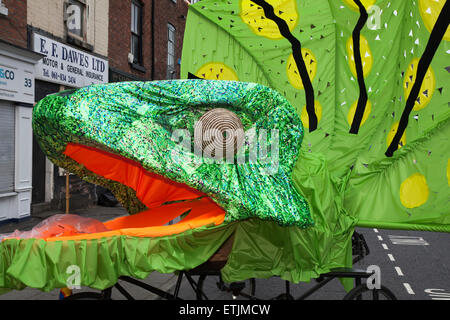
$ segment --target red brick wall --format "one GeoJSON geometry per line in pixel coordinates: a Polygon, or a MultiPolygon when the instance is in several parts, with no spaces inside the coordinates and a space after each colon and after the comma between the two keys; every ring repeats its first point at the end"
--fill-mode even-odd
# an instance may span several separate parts
{"type": "MultiPolygon", "coordinates": [[[[184,33],[188,7],[184,0],[177,0],[175,4],[172,0],[155,0],[155,72],[154,70],[155,79],[167,79],[167,50],[168,32],[167,27],[168,23],[172,24],[176,30],[176,39],[175,43],[176,49],[176,54],[175,61],[178,62],[181,58],[183,37],[184,33]]],[[[175,79],[178,79],[180,75],[180,67],[177,62],[176,67],[176,72],[175,79]]]]}
{"type": "MultiPolygon", "coordinates": [[[[143,38],[142,42],[143,50],[143,66],[147,69],[145,73],[135,69],[128,63],[128,54],[131,50],[131,0],[109,0],[109,32],[108,49],[109,63],[111,67],[147,80],[151,80],[166,79],[167,71],[167,36],[168,38],[167,24],[170,23],[176,28],[176,62],[181,57],[183,37],[188,5],[182,0],[177,0],[177,4],[170,0],[142,0],[143,8],[143,21],[142,30],[143,38]],[[152,20],[152,1],[154,1],[154,44],[155,63],[153,74],[154,79],[152,79],[152,20]]],[[[180,67],[177,65],[177,72],[175,78],[179,78],[180,67]]]]}
{"type": "Polygon", "coordinates": [[[19,46],[26,48],[27,46],[27,1],[23,0],[19,1],[15,0],[2,0],[3,4],[5,5],[8,10],[8,16],[0,15],[0,39],[19,46]]]}
{"type": "Polygon", "coordinates": [[[109,29],[108,50],[109,66],[147,80],[151,80],[151,53],[150,49],[151,37],[151,0],[144,0],[140,2],[143,4],[142,29],[142,39],[143,65],[147,72],[143,72],[132,68],[128,61],[128,55],[131,51],[131,0],[109,0],[109,29]]]}

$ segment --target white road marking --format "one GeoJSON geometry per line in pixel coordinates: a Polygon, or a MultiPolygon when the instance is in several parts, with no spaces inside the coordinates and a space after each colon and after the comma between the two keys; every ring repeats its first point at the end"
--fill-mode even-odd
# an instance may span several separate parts
{"type": "Polygon", "coordinates": [[[424,291],[430,296],[432,300],[450,300],[450,293],[445,292],[445,290],[443,289],[425,289],[424,291]]]}
{"type": "Polygon", "coordinates": [[[382,246],[385,250],[388,250],[389,249],[386,244],[383,243],[382,246]]]}
{"type": "Polygon", "coordinates": [[[405,288],[408,293],[409,294],[413,295],[415,294],[411,287],[408,283],[403,283],[403,284],[405,288]]]}
{"type": "Polygon", "coordinates": [[[392,254],[388,254],[388,256],[390,260],[391,261],[395,261],[395,259],[392,254]]]}
{"type": "Polygon", "coordinates": [[[375,233],[378,233],[378,229],[375,228],[373,229],[375,233]]]}
{"type": "Polygon", "coordinates": [[[426,246],[430,244],[429,243],[421,237],[413,236],[402,236],[390,235],[388,236],[392,244],[401,245],[422,245],[426,246]]]}
{"type": "Polygon", "coordinates": [[[404,274],[403,274],[401,269],[399,268],[401,267],[396,266],[395,269],[398,275],[400,276],[404,276],[404,274]]]}
{"type": "Polygon", "coordinates": [[[383,238],[380,236],[378,236],[378,240],[383,241],[383,238]]]}

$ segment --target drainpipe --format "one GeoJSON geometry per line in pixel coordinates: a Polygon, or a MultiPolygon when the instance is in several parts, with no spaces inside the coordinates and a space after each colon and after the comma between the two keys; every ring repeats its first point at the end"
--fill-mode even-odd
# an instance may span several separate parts
{"type": "Polygon", "coordinates": [[[151,54],[152,58],[151,71],[151,80],[154,80],[155,71],[154,73],[155,65],[155,56],[154,58],[155,50],[155,46],[154,42],[155,42],[154,36],[155,34],[154,29],[155,23],[154,19],[155,3],[156,0],[152,0],[151,5],[151,54]]]}
{"type": "Polygon", "coordinates": [[[66,179],[66,208],[65,213],[67,214],[69,213],[69,209],[70,191],[69,182],[70,176],[69,171],[65,171],[66,179]]]}

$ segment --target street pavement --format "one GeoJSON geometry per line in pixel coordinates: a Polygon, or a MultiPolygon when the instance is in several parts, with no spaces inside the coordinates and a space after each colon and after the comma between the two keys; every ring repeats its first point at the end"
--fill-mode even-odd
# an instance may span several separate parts
{"type": "Polygon", "coordinates": [[[361,229],[370,248],[371,252],[364,260],[364,264],[381,266],[381,284],[387,286],[396,294],[398,299],[407,300],[450,300],[450,233],[396,230],[368,229],[361,229]]]}
{"type": "MultiPolygon", "coordinates": [[[[355,264],[354,268],[366,270],[370,266],[374,265],[380,267],[381,284],[391,290],[399,300],[450,300],[450,233],[395,230],[389,230],[365,228],[359,228],[355,230],[363,235],[371,252],[361,261],[355,264]]],[[[278,278],[257,279],[255,296],[262,299],[272,299],[285,291],[285,282],[278,278]]],[[[307,298],[309,300],[340,300],[347,294],[337,278],[330,282],[307,298]]],[[[231,299],[231,293],[218,290],[217,283],[218,277],[211,277],[206,280],[204,285],[207,295],[212,299],[231,299]]],[[[318,283],[314,280],[309,283],[290,284],[290,294],[295,298],[299,296],[318,283]]],[[[181,296],[187,299],[195,299],[195,294],[187,282],[183,282],[180,292],[181,296]]],[[[239,300],[244,298],[238,296],[239,300]]]]}
{"type": "MultiPolygon", "coordinates": [[[[374,264],[380,268],[381,284],[389,288],[399,300],[450,300],[450,234],[429,232],[374,229],[370,228],[357,228],[358,232],[364,235],[371,253],[353,267],[364,269],[374,264]]],[[[286,282],[276,277],[266,279],[255,279],[255,296],[260,299],[272,299],[286,291],[286,282]]],[[[48,292],[43,292],[37,289],[27,288],[23,290],[13,290],[0,296],[0,300],[56,300],[59,296],[59,289],[48,292]]],[[[123,207],[103,207],[97,206],[87,209],[78,210],[72,213],[105,221],[127,214],[123,207]]],[[[243,296],[233,297],[231,292],[218,289],[219,278],[215,276],[208,276],[205,281],[203,288],[208,298],[214,300],[247,300],[243,296]]],[[[329,283],[309,297],[310,300],[340,300],[347,294],[337,278],[329,283]]],[[[173,294],[178,275],[153,272],[142,282],[173,294]]],[[[13,222],[0,225],[0,234],[11,232],[16,229],[27,230],[51,215],[63,212],[53,211],[39,214],[18,223],[13,222]]],[[[162,298],[143,289],[120,280],[119,282],[135,299],[144,300],[153,300],[162,298]]],[[[290,284],[289,293],[295,298],[318,283],[314,279],[310,283],[290,284]]],[[[185,277],[180,288],[179,296],[184,299],[196,299],[195,293],[185,277]]],[[[112,299],[118,300],[126,298],[115,288],[112,292],[112,299]]],[[[88,288],[82,288],[73,292],[98,292],[100,291],[88,288]]],[[[243,292],[249,293],[250,287],[250,281],[246,280],[246,287],[243,292]]]]}

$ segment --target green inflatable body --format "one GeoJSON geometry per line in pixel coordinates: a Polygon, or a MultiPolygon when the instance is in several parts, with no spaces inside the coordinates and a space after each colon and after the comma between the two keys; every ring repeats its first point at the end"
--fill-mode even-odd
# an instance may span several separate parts
{"type": "MultiPolygon", "coordinates": [[[[183,48],[182,77],[247,81],[264,84],[282,93],[298,112],[306,128],[302,150],[324,159],[331,176],[337,181],[342,192],[342,204],[346,211],[357,219],[357,226],[450,232],[450,212],[448,205],[450,194],[450,173],[449,76],[448,61],[450,33],[448,29],[448,4],[444,7],[445,1],[420,0],[416,1],[346,0],[325,1],[307,0],[302,1],[286,0],[256,1],[249,0],[229,1],[205,0],[190,7],[183,48]],[[397,137],[398,143],[396,152],[387,152],[395,135],[403,124],[407,124],[405,131],[397,137]],[[410,92],[415,93],[411,113],[405,112],[410,92]],[[361,109],[359,125],[353,124],[357,108],[361,109]],[[315,114],[316,129],[311,128],[309,114],[315,114]],[[420,82],[417,78],[420,61],[423,76],[420,82]]],[[[299,178],[294,169],[293,180],[299,178]]]]}

